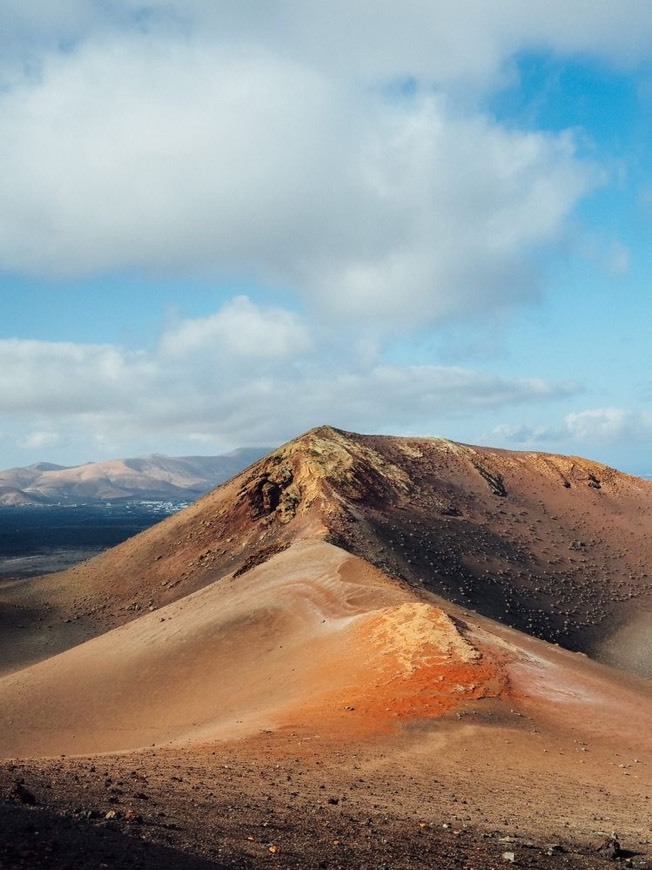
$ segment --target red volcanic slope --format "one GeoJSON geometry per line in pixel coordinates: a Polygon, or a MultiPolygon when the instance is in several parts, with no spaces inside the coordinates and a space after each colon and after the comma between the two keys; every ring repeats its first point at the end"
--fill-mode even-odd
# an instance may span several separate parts
{"type": "MultiPolygon", "coordinates": [[[[532,641],[517,633],[506,640],[500,624],[471,617],[472,609],[542,636],[636,665],[638,651],[617,639],[646,630],[650,587],[642,570],[650,544],[646,526],[652,485],[580,459],[476,449],[440,439],[406,439],[352,435],[323,427],[289,443],[186,510],[98,558],[65,572],[3,589],[5,679],[0,682],[1,726],[8,752],[91,751],[139,746],[154,742],[210,738],[289,721],[296,715],[314,721],[352,706],[366,715],[348,718],[348,726],[383,729],[386,720],[437,716],[472,699],[539,698],[539,689],[521,688],[532,641]]],[[[543,642],[535,655],[543,661],[556,657],[543,642]]],[[[630,718],[636,703],[627,695],[621,705],[630,718]]]]}
{"type": "Polygon", "coordinates": [[[587,652],[645,674],[650,630],[650,484],[584,460],[474,448],[439,439],[404,439],[352,435],[323,427],[289,443],[184,511],[113,550],[66,572],[0,588],[0,752],[0,796],[20,801],[17,777],[59,813],[100,812],[100,826],[144,819],[138,836],[157,843],[171,829],[182,862],[197,854],[258,862],[280,859],[287,866],[311,866],[331,856],[335,866],[376,866],[382,853],[396,866],[498,866],[514,857],[531,867],[601,867],[592,839],[618,829],[642,868],[648,860],[652,781],[652,683],[587,658],[587,652]]]}
{"type": "Polygon", "coordinates": [[[65,633],[55,631],[57,620],[75,619],[74,643],[116,626],[233,574],[238,576],[294,542],[305,538],[330,541],[421,592],[425,591],[543,639],[592,656],[644,676],[650,676],[652,620],[652,484],[580,458],[511,452],[465,446],[444,440],[351,435],[324,426],[290,442],[176,516],[90,562],[24,586],[0,589],[0,613],[8,643],[24,647],[10,666],[37,659],[67,647],[65,633]],[[38,626],[38,636],[14,629],[16,620],[38,626]]]}

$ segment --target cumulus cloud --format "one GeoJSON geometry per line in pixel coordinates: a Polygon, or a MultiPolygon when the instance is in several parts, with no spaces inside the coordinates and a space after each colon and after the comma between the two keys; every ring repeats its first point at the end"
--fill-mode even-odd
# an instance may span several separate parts
{"type": "Polygon", "coordinates": [[[387,232],[379,233],[376,244],[360,246],[342,259],[317,258],[309,265],[304,286],[318,298],[350,315],[378,317],[405,324],[499,309],[536,296],[540,286],[527,254],[562,239],[566,218],[580,197],[599,180],[599,173],[575,159],[573,139],[567,135],[556,137],[507,131],[484,117],[462,118],[450,114],[442,100],[430,97],[385,113],[363,163],[377,196],[376,213],[383,215],[387,232]]]}
{"type": "Polygon", "coordinates": [[[164,333],[161,343],[161,350],[164,355],[178,360],[198,355],[204,359],[218,357],[226,362],[281,360],[311,351],[312,341],[309,329],[295,313],[278,307],[263,307],[255,305],[246,296],[239,296],[226,304],[218,312],[203,318],[183,320],[164,333]]]}
{"type": "Polygon", "coordinates": [[[606,0],[588,5],[584,0],[530,0],[526,3],[515,3],[511,0],[459,0],[454,5],[446,0],[405,0],[399,5],[393,0],[359,0],[354,4],[340,0],[324,3],[319,0],[228,0],[219,4],[198,0],[120,0],[59,0],[44,5],[40,0],[7,0],[3,7],[3,34],[8,47],[18,48],[26,41],[46,45],[69,44],[131,26],[148,33],[264,42],[280,54],[316,64],[334,74],[389,78],[409,74],[440,82],[464,80],[484,84],[498,74],[505,59],[517,51],[529,48],[589,54],[626,65],[646,57],[652,42],[652,10],[637,0],[606,0]]]}
{"type": "Polygon", "coordinates": [[[617,408],[612,407],[587,410],[567,415],[564,421],[565,427],[570,436],[578,441],[612,443],[619,441],[648,441],[652,436],[652,414],[629,409],[617,408]]]}
{"type": "Polygon", "coordinates": [[[38,80],[27,81],[0,97],[0,124],[5,168],[1,192],[7,206],[0,211],[0,226],[7,239],[0,249],[0,258],[5,268],[48,273],[85,273],[120,267],[187,268],[272,265],[293,234],[301,246],[309,217],[305,201],[314,200],[336,165],[338,136],[328,128],[339,123],[330,118],[328,84],[283,60],[254,53],[243,57],[238,50],[125,40],[52,57],[38,80]]]}
{"type": "MultiPolygon", "coordinates": [[[[513,58],[527,50],[588,56],[620,65],[639,63],[652,48],[652,9],[631,0],[607,0],[589,7],[584,0],[458,0],[358,0],[301,0],[149,0],[56,0],[7,0],[0,40],[0,271],[50,279],[139,272],[172,280],[199,276],[255,289],[256,298],[281,290],[293,309],[237,298],[210,316],[169,325],[155,351],[129,351],[113,346],[0,341],[0,413],[21,415],[23,440],[39,433],[89,431],[98,444],[161,431],[209,441],[215,431],[234,445],[285,437],[324,419],[349,428],[432,427],[439,415],[558,398],[573,392],[574,386],[493,376],[467,368],[387,365],[383,353],[393,335],[472,318],[483,323],[541,295],[546,255],[573,247],[568,238],[577,204],[608,177],[600,166],[588,160],[573,131],[546,133],[501,124],[484,110],[487,94],[518,72],[513,58]]],[[[598,261],[614,274],[627,274],[630,256],[624,245],[604,243],[598,261]]],[[[567,437],[579,437],[591,421],[580,416],[561,425],[567,437]]],[[[549,434],[535,428],[512,436],[544,440],[549,434]]]]}
{"type": "Polygon", "coordinates": [[[566,414],[558,425],[547,426],[502,424],[492,429],[492,436],[502,443],[509,444],[516,447],[557,448],[560,444],[566,451],[573,451],[575,445],[591,445],[599,447],[606,445],[629,445],[648,444],[652,436],[652,413],[625,408],[610,407],[589,409],[566,414]]]}
{"type": "MultiPolygon", "coordinates": [[[[6,40],[33,57],[0,93],[0,135],[3,170],[0,182],[0,269],[47,275],[78,275],[133,268],[157,273],[197,271],[252,280],[297,291],[332,317],[356,316],[374,328],[431,324],[451,316],[484,314],[536,297],[540,281],[531,256],[564,238],[567,219],[582,196],[603,179],[599,169],[578,158],[572,136],[507,130],[468,105],[464,112],[447,93],[458,81],[492,82],[515,52],[528,48],[591,52],[611,60],[636,56],[652,42],[652,14],[631,3],[606,0],[588,16],[585,3],[535,0],[521,8],[508,1],[461,0],[463,5],[417,0],[357,4],[250,0],[225,4],[172,0],[97,2],[63,0],[44,9],[36,0],[23,0],[4,9],[6,40]],[[408,76],[416,84],[410,97],[385,86],[408,76]]],[[[616,252],[615,268],[626,268],[626,252],[616,252]]]]}
{"type": "Polygon", "coordinates": [[[361,366],[351,355],[330,355],[317,334],[309,336],[306,326],[291,312],[258,305],[245,298],[237,298],[208,318],[186,319],[167,331],[155,351],[128,351],[118,347],[14,340],[0,340],[0,419],[23,421],[20,443],[33,448],[54,446],[53,432],[63,441],[83,437],[118,452],[121,445],[136,442],[183,440],[223,446],[280,441],[324,421],[348,429],[397,430],[416,426],[427,432],[446,414],[467,414],[475,410],[551,400],[571,393],[574,387],[533,379],[503,378],[460,367],[389,365],[376,362],[361,366]],[[204,347],[224,339],[227,344],[217,355],[202,352],[204,347]],[[232,353],[246,354],[251,365],[233,365],[232,353]],[[242,348],[228,331],[232,327],[246,334],[242,348]],[[252,357],[257,344],[269,347],[252,357]],[[269,339],[268,331],[278,330],[277,339],[269,339]]]}
{"type": "Polygon", "coordinates": [[[124,406],[132,387],[136,384],[145,391],[152,385],[155,368],[145,354],[126,352],[118,348],[106,345],[81,345],[72,343],[6,339],[0,341],[0,413],[30,414],[38,412],[55,417],[88,413],[124,406]]]}
{"type": "Polygon", "coordinates": [[[32,450],[34,449],[49,448],[56,446],[61,440],[58,432],[48,431],[34,431],[27,434],[20,446],[32,450]]]}
{"type": "Polygon", "coordinates": [[[0,137],[3,165],[0,181],[0,268],[12,271],[67,276],[133,268],[156,273],[202,271],[221,276],[241,275],[269,286],[291,288],[335,317],[356,315],[377,326],[431,324],[449,316],[500,309],[536,295],[538,287],[530,256],[563,239],[567,218],[581,197],[601,180],[600,170],[578,158],[571,134],[553,135],[504,129],[484,115],[457,115],[444,97],[420,92],[407,99],[394,100],[253,46],[127,38],[87,44],[72,52],[50,56],[39,77],[29,78],[0,94],[0,137]]]}

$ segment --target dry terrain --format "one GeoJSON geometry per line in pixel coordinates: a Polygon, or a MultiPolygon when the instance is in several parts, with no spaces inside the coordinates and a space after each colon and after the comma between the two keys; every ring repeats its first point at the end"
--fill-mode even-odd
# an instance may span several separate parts
{"type": "Polygon", "coordinates": [[[474,448],[439,439],[402,439],[352,435],[324,427],[286,445],[184,511],[113,550],[63,573],[0,587],[0,719],[0,867],[503,867],[601,867],[614,859],[627,866],[652,867],[652,693],[650,680],[652,484],[581,459],[474,448]]]}

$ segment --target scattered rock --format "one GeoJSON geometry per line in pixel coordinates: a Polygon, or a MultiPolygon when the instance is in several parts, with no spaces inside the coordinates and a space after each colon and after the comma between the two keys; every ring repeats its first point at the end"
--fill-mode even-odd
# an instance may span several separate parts
{"type": "Polygon", "coordinates": [[[597,851],[600,856],[608,860],[617,860],[621,855],[621,847],[616,834],[611,835],[613,836],[607,838],[598,846],[597,851]]]}

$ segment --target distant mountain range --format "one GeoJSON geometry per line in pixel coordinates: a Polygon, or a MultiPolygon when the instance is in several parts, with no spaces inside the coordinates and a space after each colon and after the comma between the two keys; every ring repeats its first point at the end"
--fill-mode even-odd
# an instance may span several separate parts
{"type": "Polygon", "coordinates": [[[241,448],[227,454],[214,456],[171,457],[157,454],[139,457],[87,463],[79,466],[66,467],[44,462],[24,467],[13,468],[0,472],[0,506],[87,503],[94,503],[121,500],[192,500],[230,478],[266,454],[269,448],[241,448]]]}

